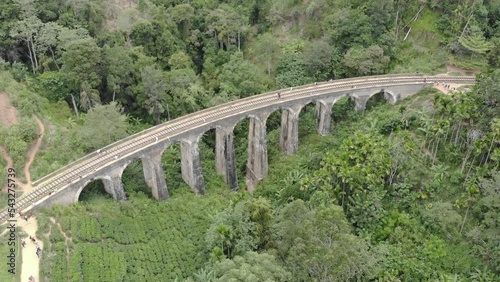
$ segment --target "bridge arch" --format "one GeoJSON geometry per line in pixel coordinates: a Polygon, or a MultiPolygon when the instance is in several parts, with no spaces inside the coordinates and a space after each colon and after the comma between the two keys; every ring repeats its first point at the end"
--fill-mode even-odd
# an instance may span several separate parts
{"type": "Polygon", "coordinates": [[[76,191],[74,198],[74,202],[77,202],[82,192],[87,185],[88,184],[96,180],[101,180],[104,185],[105,191],[109,194],[116,200],[121,201],[125,201],[127,198],[124,191],[123,184],[121,179],[124,169],[135,159],[126,159],[125,161],[121,161],[110,168],[99,171],[97,175],[88,179],[85,179],[76,191]]]}
{"type": "Polygon", "coordinates": [[[108,197],[113,198],[113,194],[109,192],[106,188],[105,179],[103,178],[91,178],[83,183],[76,191],[74,195],[74,198],[70,202],[75,203],[83,200],[88,193],[95,192],[95,188],[99,188],[99,194],[106,194],[108,197]]]}
{"type": "Polygon", "coordinates": [[[390,104],[392,105],[396,103],[399,99],[398,95],[393,92],[392,90],[388,89],[382,89],[379,91],[374,92],[369,95],[368,100],[369,100],[374,96],[378,94],[383,93],[383,96],[386,101],[390,104]]]}

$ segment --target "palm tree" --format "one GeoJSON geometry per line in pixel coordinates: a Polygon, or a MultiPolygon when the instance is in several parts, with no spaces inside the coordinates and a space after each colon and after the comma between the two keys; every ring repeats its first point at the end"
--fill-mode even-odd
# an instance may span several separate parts
{"type": "Polygon", "coordinates": [[[222,224],[221,224],[216,228],[218,235],[219,233],[219,238],[221,241],[221,246],[223,251],[227,249],[227,258],[231,258],[232,241],[234,238],[234,233],[230,227],[226,225],[222,224]]]}
{"type": "Polygon", "coordinates": [[[101,104],[101,102],[98,90],[94,89],[92,89],[90,84],[86,81],[83,81],[81,85],[80,98],[80,104],[81,108],[87,111],[92,109],[92,108],[98,104],[101,104]]]}

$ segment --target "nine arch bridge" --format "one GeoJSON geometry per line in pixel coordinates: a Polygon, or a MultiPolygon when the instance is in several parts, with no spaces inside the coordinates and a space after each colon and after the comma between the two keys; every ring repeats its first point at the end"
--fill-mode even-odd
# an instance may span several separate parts
{"type": "MultiPolygon", "coordinates": [[[[17,200],[16,211],[26,211],[51,205],[55,203],[68,204],[78,201],[80,193],[89,182],[98,179],[103,181],[106,192],[110,194],[117,200],[126,200],[121,177],[125,168],[135,159],[141,159],[146,183],[152,190],[153,196],[160,201],[169,198],[165,176],[161,163],[161,157],[164,150],[176,142],[180,143],[182,177],[196,194],[205,194],[205,185],[198,146],[201,137],[206,131],[216,128],[216,170],[223,175],[230,189],[238,190],[237,166],[233,141],[233,130],[236,124],[244,119],[249,118],[248,149],[248,158],[246,168],[246,183],[250,190],[254,189],[256,183],[268,174],[266,119],[276,110],[282,109],[280,145],[285,154],[295,154],[298,149],[298,120],[301,109],[309,103],[316,103],[317,129],[320,135],[327,135],[330,130],[332,106],[341,98],[347,96],[355,102],[355,109],[361,111],[365,109],[367,101],[375,94],[382,92],[389,103],[394,104],[399,100],[415,94],[424,87],[438,83],[475,84],[475,78],[468,76],[426,76],[419,74],[398,74],[352,78],[312,84],[269,92],[226,103],[199,111],[153,127],[118,141],[79,159],[33,183],[35,190],[17,200]]],[[[0,222],[4,222],[8,216],[6,209],[0,212],[0,222]]]]}

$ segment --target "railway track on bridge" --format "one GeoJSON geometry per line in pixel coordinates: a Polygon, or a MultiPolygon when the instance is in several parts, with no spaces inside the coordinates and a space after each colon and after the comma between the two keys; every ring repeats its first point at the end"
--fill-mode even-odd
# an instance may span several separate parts
{"type": "MultiPolygon", "coordinates": [[[[100,169],[112,164],[121,158],[137,152],[150,145],[173,138],[180,134],[197,127],[212,123],[234,115],[258,109],[271,103],[279,104],[285,102],[332,93],[348,91],[354,88],[358,90],[366,88],[395,86],[421,83],[430,85],[435,82],[448,83],[475,84],[475,77],[435,76],[425,76],[417,74],[405,74],[403,75],[388,75],[352,78],[312,84],[269,92],[245,98],[219,105],[196,112],[150,128],[120,140],[101,149],[85,156],[56,171],[45,176],[33,183],[36,188],[30,193],[16,200],[16,212],[29,209],[37,202],[66,187],[73,182],[94,173],[100,169]],[[276,98],[279,91],[281,99],[276,98]]],[[[0,212],[0,223],[6,221],[9,216],[6,208],[0,212]]]]}

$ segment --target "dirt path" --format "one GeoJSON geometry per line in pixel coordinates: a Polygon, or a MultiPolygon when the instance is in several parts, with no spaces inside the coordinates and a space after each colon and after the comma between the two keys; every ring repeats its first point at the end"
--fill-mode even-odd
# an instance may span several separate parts
{"type": "Polygon", "coordinates": [[[17,123],[17,112],[15,108],[11,106],[9,100],[8,95],[4,92],[0,92],[0,123],[2,123],[6,125],[7,126],[17,123]]]}
{"type": "Polygon", "coordinates": [[[454,92],[453,88],[456,89],[464,85],[460,84],[448,84],[449,86],[447,89],[444,84],[440,83],[442,84],[435,84],[434,83],[433,88],[439,89],[438,90],[445,94],[450,94],[454,92]]]}
{"type": "Polygon", "coordinates": [[[25,188],[25,192],[29,192],[33,190],[30,173],[29,169],[33,161],[35,156],[39,149],[44,135],[45,129],[44,125],[43,124],[38,117],[34,115],[35,116],[33,116],[37,123],[39,128],[38,137],[34,145],[29,149],[28,154],[28,160],[24,167],[24,172],[26,180],[25,188]]]}
{"type": "MultiPolygon", "coordinates": [[[[474,75],[474,74],[480,72],[477,70],[468,70],[451,65],[447,64],[446,65],[447,69],[447,73],[438,74],[435,76],[449,76],[458,73],[461,75],[467,76],[474,75]]],[[[445,84],[440,83],[442,84],[434,84],[433,87],[437,89],[441,92],[445,94],[450,94],[454,92],[453,88],[456,89],[464,85],[460,84],[457,84],[453,83],[449,84],[448,83],[449,87],[445,87],[445,84]]]]}
{"type": "Polygon", "coordinates": [[[36,243],[38,243],[38,245],[43,251],[43,241],[37,239],[35,244],[29,238],[29,236],[36,237],[36,232],[38,227],[36,217],[30,217],[27,222],[19,217],[18,222],[21,229],[27,234],[25,238],[26,246],[22,250],[22,256],[21,279],[22,282],[29,281],[29,277],[32,276],[35,278],[35,281],[39,281],[39,263],[40,261],[36,254],[36,243]]]}
{"type": "Polygon", "coordinates": [[[54,217],[50,217],[51,222],[57,225],[58,228],[61,233],[65,239],[66,251],[66,264],[69,268],[70,260],[69,262],[70,252],[68,241],[71,241],[71,238],[67,236],[67,235],[63,230],[59,222],[56,222],[55,218],[54,217]]]}

